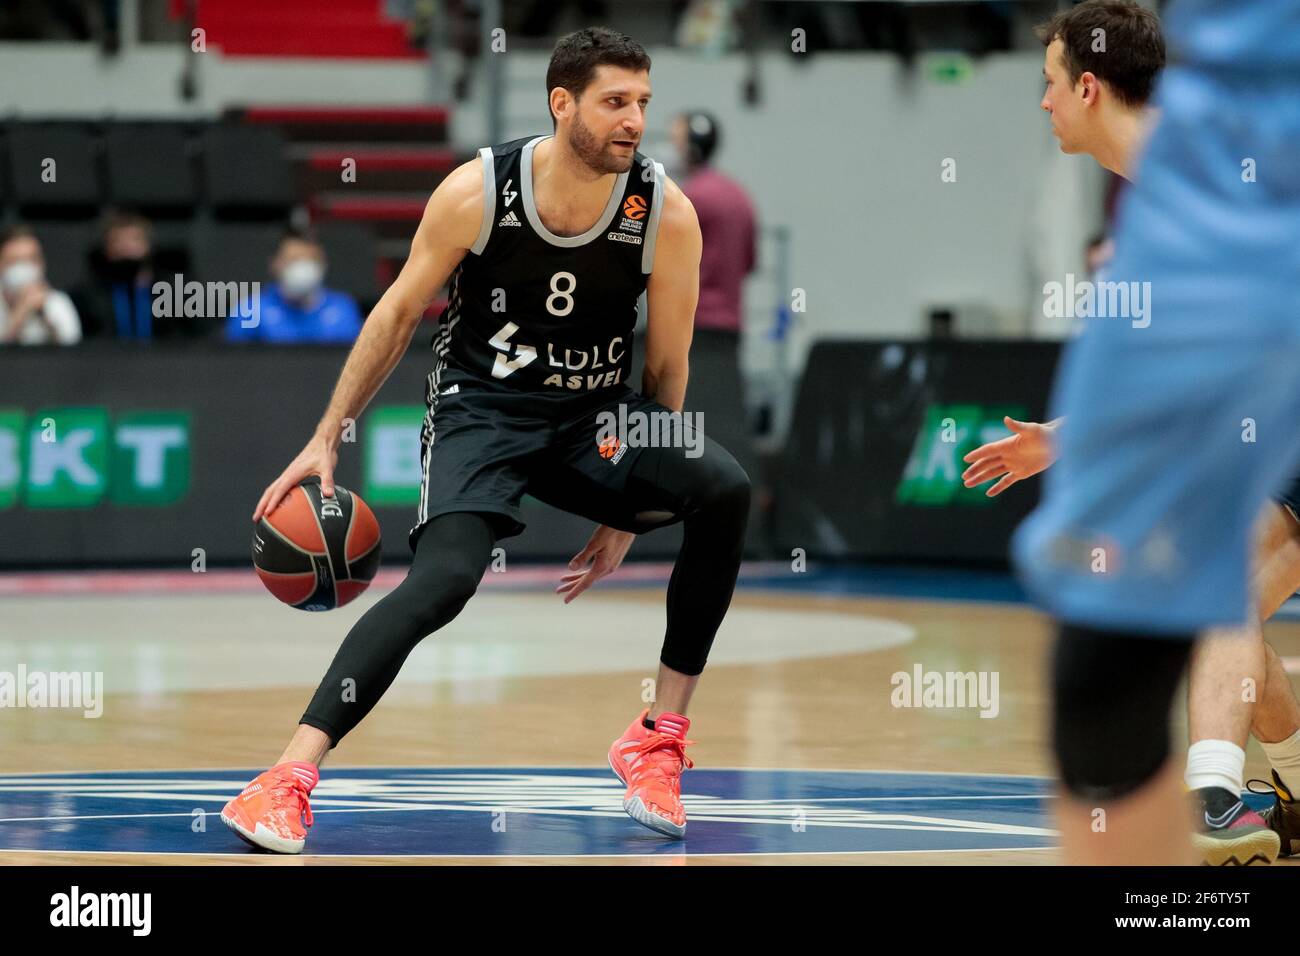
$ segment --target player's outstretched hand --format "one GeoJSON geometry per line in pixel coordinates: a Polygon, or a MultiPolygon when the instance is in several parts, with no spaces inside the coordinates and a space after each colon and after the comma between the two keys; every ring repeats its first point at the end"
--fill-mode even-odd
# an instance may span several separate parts
{"type": "Polygon", "coordinates": [[[1016,482],[1045,470],[1056,460],[1054,433],[1057,425],[1018,421],[1004,416],[1004,424],[1014,433],[1009,437],[983,445],[964,456],[963,460],[970,464],[961,477],[966,488],[971,488],[995,478],[1000,478],[985,494],[989,497],[996,496],[1016,482]]]}
{"type": "Polygon", "coordinates": [[[585,546],[569,563],[570,573],[564,575],[556,593],[564,596],[564,603],[568,604],[598,580],[617,569],[621,564],[636,536],[632,533],[620,531],[603,525],[597,528],[585,546]]]}
{"type": "Polygon", "coordinates": [[[329,445],[323,437],[315,436],[282,473],[263,493],[254,511],[252,521],[257,522],[264,515],[274,511],[282,499],[305,478],[317,474],[320,478],[322,496],[332,498],[335,494],[333,475],[338,456],[337,449],[329,445]]]}

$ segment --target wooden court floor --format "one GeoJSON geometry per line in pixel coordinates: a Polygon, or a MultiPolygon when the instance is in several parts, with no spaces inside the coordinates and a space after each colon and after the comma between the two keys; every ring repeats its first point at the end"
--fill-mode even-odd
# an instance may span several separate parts
{"type": "MultiPolygon", "coordinates": [[[[1022,605],[746,590],[739,590],[691,709],[691,754],[699,767],[871,770],[1047,776],[1051,770],[1044,743],[1047,624],[1040,614],[1022,605]],[[891,676],[921,663],[926,670],[998,672],[1000,696],[998,716],[984,719],[974,710],[894,707],[891,676]]],[[[0,634],[0,670],[19,660],[62,667],[95,666],[106,675],[102,717],[91,720],[68,710],[0,709],[0,774],[264,767],[277,758],[341,637],[374,595],[330,615],[309,615],[269,606],[265,594],[5,597],[7,620],[0,634]]],[[[328,779],[331,766],[600,767],[610,742],[640,710],[644,681],[653,677],[662,627],[662,589],[598,587],[561,612],[551,594],[479,593],[456,623],[418,648],[388,697],[333,753],[322,771],[328,779]]],[[[475,863],[830,864],[1051,864],[1058,859],[1054,849],[824,853],[813,855],[663,855],[655,857],[473,858],[475,863]]],[[[303,856],[0,851],[0,863],[313,865],[323,863],[465,863],[467,858],[404,856],[313,857],[303,856]]],[[[1284,657],[1300,650],[1300,623],[1270,624],[1267,634],[1284,657]]],[[[1246,776],[1268,776],[1261,750],[1251,742],[1246,776]]],[[[689,800],[692,773],[685,774],[683,789],[689,800]]]]}

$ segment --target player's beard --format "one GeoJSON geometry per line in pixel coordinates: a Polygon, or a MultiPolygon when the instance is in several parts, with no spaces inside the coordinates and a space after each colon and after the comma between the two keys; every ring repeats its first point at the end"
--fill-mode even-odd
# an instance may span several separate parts
{"type": "Polygon", "coordinates": [[[633,156],[622,157],[610,152],[610,143],[599,140],[590,128],[583,123],[580,114],[576,114],[569,132],[569,145],[577,157],[591,169],[599,174],[627,172],[632,164],[633,156]]]}

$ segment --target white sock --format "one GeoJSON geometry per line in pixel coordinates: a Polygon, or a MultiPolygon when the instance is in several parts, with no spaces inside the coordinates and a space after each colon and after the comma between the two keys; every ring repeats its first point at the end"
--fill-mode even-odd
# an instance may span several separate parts
{"type": "Polygon", "coordinates": [[[1245,753],[1242,748],[1231,742],[1223,740],[1202,740],[1194,743],[1189,747],[1185,783],[1189,790],[1196,790],[1208,787],[1219,787],[1227,790],[1235,796],[1239,796],[1243,786],[1245,753]]]}
{"type": "Polygon", "coordinates": [[[1300,796],[1300,730],[1289,737],[1276,743],[1261,743],[1271,765],[1275,770],[1292,797],[1300,796]]]}

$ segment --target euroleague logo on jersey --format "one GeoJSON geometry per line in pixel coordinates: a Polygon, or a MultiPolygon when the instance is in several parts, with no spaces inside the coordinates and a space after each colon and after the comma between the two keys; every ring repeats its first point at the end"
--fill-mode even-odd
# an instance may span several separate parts
{"type": "Polygon", "coordinates": [[[597,438],[598,451],[602,459],[608,460],[612,464],[617,464],[626,451],[627,447],[617,436],[608,435],[597,438]]]}
{"type": "Polygon", "coordinates": [[[623,207],[623,217],[620,222],[618,233],[610,231],[608,238],[618,241],[640,244],[641,240],[639,236],[645,224],[641,221],[647,216],[648,208],[645,198],[637,194],[631,194],[625,201],[623,207]],[[630,233],[634,236],[621,235],[621,233],[630,233]]]}

